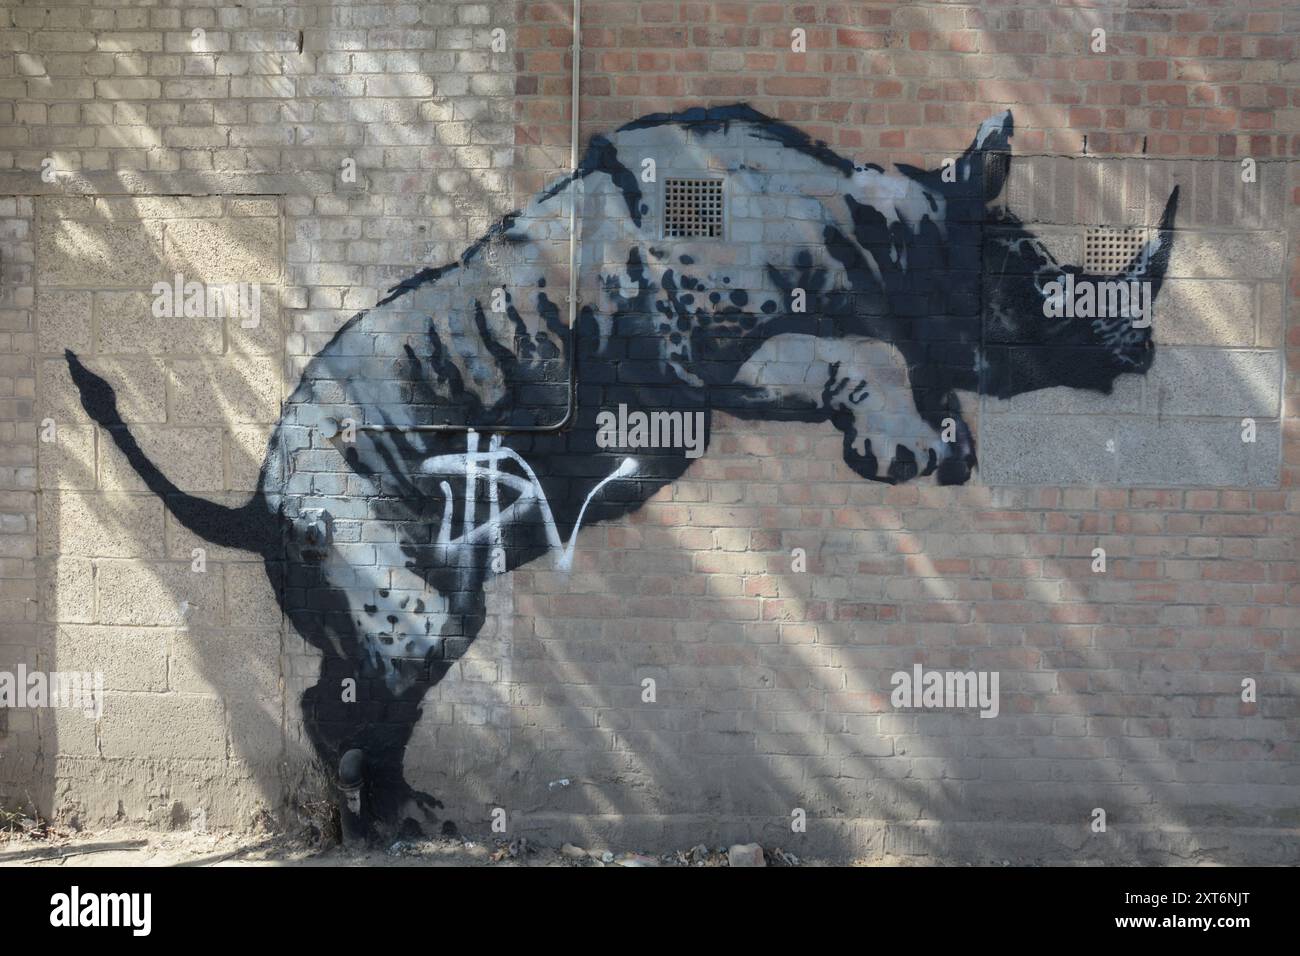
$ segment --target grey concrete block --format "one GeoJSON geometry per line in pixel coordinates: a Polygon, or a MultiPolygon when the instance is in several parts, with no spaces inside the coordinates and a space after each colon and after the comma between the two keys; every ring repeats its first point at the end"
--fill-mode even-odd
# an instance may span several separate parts
{"type": "Polygon", "coordinates": [[[172,363],[169,378],[171,401],[169,420],[177,424],[275,423],[279,416],[279,401],[281,388],[279,363],[273,357],[241,358],[228,357],[220,360],[179,360],[172,363]]]}
{"type": "Polygon", "coordinates": [[[223,575],[209,564],[208,572],[192,572],[190,563],[146,563],[134,561],[102,560],[96,563],[95,587],[97,592],[99,620],[103,623],[143,626],[161,625],[170,627],[220,625],[224,618],[223,575]]]}
{"type": "Polygon", "coordinates": [[[113,288],[146,286],[161,278],[164,271],[161,261],[162,231],[158,224],[145,222],[101,222],[63,219],[43,215],[38,219],[37,252],[42,285],[49,287],[113,288]]]}
{"type": "Polygon", "coordinates": [[[274,587],[268,577],[264,564],[260,561],[231,564],[225,567],[226,581],[227,620],[233,627],[250,627],[275,628],[281,625],[282,618],[274,587]]]}
{"type": "Polygon", "coordinates": [[[173,692],[216,695],[228,700],[249,701],[276,697],[281,669],[280,632],[274,629],[240,630],[229,629],[211,630],[196,628],[171,632],[166,651],[169,663],[169,689],[173,692]]]}
{"type": "Polygon", "coordinates": [[[188,219],[167,222],[165,229],[165,253],[168,266],[185,273],[187,281],[195,279],[210,282],[272,282],[279,278],[281,257],[278,220],[270,218],[245,218],[222,220],[188,219]]]}
{"type": "Polygon", "coordinates": [[[1258,335],[1256,344],[1262,347],[1276,348],[1282,346],[1283,336],[1285,305],[1284,286],[1280,283],[1263,283],[1258,286],[1259,314],[1258,335]]]}
{"type": "Polygon", "coordinates": [[[229,350],[240,354],[257,353],[280,353],[284,347],[281,319],[279,289],[264,285],[261,290],[260,311],[256,324],[249,327],[244,327],[245,317],[227,316],[225,320],[229,350]]]}
{"type": "MultiPolygon", "coordinates": [[[[222,562],[249,560],[249,552],[213,544],[183,527],[173,515],[166,514],[166,529],[167,555],[174,560],[190,562],[194,559],[193,550],[197,548],[203,549],[210,574],[221,574],[220,568],[215,565],[222,562]]],[[[203,493],[204,498],[227,507],[237,508],[247,503],[250,495],[247,491],[225,494],[203,493]]]]}
{"type": "Polygon", "coordinates": [[[49,723],[46,733],[56,741],[57,753],[62,756],[100,757],[96,731],[97,722],[93,717],[76,708],[60,708],[51,709],[47,715],[49,723]]]}
{"type": "Polygon", "coordinates": [[[280,767],[284,759],[286,742],[282,716],[283,702],[278,697],[258,700],[242,699],[228,703],[232,761],[237,759],[252,767],[269,771],[280,767]]]}
{"type": "Polygon", "coordinates": [[[1248,346],[1256,344],[1255,287],[1251,283],[1237,281],[1176,278],[1164,282],[1152,305],[1152,327],[1157,346],[1157,362],[1163,345],[1203,345],[1248,346]]]}
{"type": "Polygon", "coordinates": [[[1256,443],[1246,443],[1241,440],[1240,420],[1224,419],[1210,422],[1127,420],[1119,424],[1117,440],[1120,482],[1124,484],[1149,485],[1165,487],[1182,486],[1276,487],[1280,479],[1280,430],[1276,422],[1258,422],[1256,443]]]}
{"type": "MultiPolygon", "coordinates": [[[[1109,415],[1138,413],[1142,410],[1144,383],[1143,376],[1123,375],[1114,381],[1112,393],[1108,395],[1094,391],[1061,387],[1025,392],[1003,399],[987,396],[981,397],[981,408],[984,413],[995,416],[1011,414],[1033,415],[1109,415]]],[[[1002,427],[992,423],[989,427],[1002,427]]]]}
{"type": "Polygon", "coordinates": [[[1157,350],[1154,363],[1147,375],[1147,410],[1162,416],[1207,416],[1275,418],[1280,410],[1282,369],[1280,353],[1275,352],[1172,347],[1157,350]]]}
{"type": "Polygon", "coordinates": [[[96,583],[94,563],[88,558],[58,557],[51,561],[43,562],[38,572],[42,608],[46,620],[62,622],[90,622],[95,620],[96,594],[96,583]]]}
{"type": "Polygon", "coordinates": [[[36,322],[38,333],[38,347],[41,352],[60,352],[64,349],[83,351],[91,348],[92,336],[91,312],[92,298],[90,292],[42,289],[36,299],[36,322]]]}
{"type": "Polygon", "coordinates": [[[227,485],[232,489],[250,491],[257,488],[260,476],[260,471],[267,454],[267,445],[271,430],[267,425],[246,425],[232,427],[226,434],[227,485]]]}
{"type": "Polygon", "coordinates": [[[152,311],[153,295],[147,291],[97,293],[95,302],[98,330],[98,350],[103,353],[219,353],[223,346],[223,319],[203,317],[155,317],[152,311]]]}
{"type": "Polygon", "coordinates": [[[92,489],[96,487],[96,426],[90,423],[75,423],[56,418],[55,441],[38,445],[38,480],[41,488],[73,488],[92,489]]]}
{"type": "Polygon", "coordinates": [[[169,632],[151,628],[117,628],[77,625],[60,625],[57,630],[56,669],[103,673],[104,689],[160,693],[167,690],[167,643],[169,632]]]}
{"type": "MultiPolygon", "coordinates": [[[[1241,204],[1245,211],[1240,220],[1243,226],[1257,225],[1264,228],[1284,228],[1288,204],[1286,200],[1291,163],[1284,159],[1277,162],[1259,162],[1256,168],[1257,175],[1258,199],[1257,205],[1249,194],[1243,197],[1241,204]],[[1257,209],[1257,222],[1247,213],[1257,209]]],[[[1235,177],[1240,180],[1240,167],[1238,163],[1235,177]]]]}
{"type": "MultiPolygon", "coordinates": [[[[166,388],[164,379],[165,369],[162,360],[147,358],[102,358],[80,355],[83,364],[112,384],[123,421],[130,423],[162,423],[166,421],[166,388]]],[[[60,357],[42,361],[40,371],[41,415],[53,417],[60,427],[92,427],[80,399],[80,393],[71,378],[66,358],[60,357]]]]}
{"type": "Polygon", "coordinates": [[[1256,278],[1275,278],[1282,274],[1285,262],[1283,236],[1276,232],[1212,233],[1186,231],[1178,229],[1175,236],[1174,249],[1167,274],[1172,277],[1195,277],[1237,279],[1256,278]]]}
{"type": "Polygon", "coordinates": [[[224,758],[226,753],[225,712],[221,701],[215,698],[182,695],[134,694],[110,694],[106,698],[100,733],[103,755],[108,758],[143,757],[184,760],[224,758]]]}
{"type": "MultiPolygon", "coordinates": [[[[220,491],[224,486],[224,468],[222,458],[223,441],[221,431],[214,428],[176,428],[165,426],[141,425],[132,432],[147,456],[161,464],[162,471],[183,491],[194,492],[220,491]]],[[[98,443],[100,487],[143,492],[147,487],[111,439],[98,443]]]]}
{"type": "Polygon", "coordinates": [[[48,491],[41,497],[38,527],[42,553],[73,555],[85,557],[162,557],[164,533],[162,502],[151,494],[101,494],[79,490],[48,491]]]}
{"type": "Polygon", "coordinates": [[[1114,483],[1117,472],[1116,455],[1107,448],[1115,436],[1115,420],[1100,416],[1058,415],[1050,418],[1015,415],[991,416],[979,432],[980,478],[987,484],[1031,484],[1114,483]]]}
{"type": "MultiPolygon", "coordinates": [[[[1027,227],[1059,264],[1065,265],[1081,263],[1083,258],[1083,230],[1079,227],[1032,223],[1027,227]]],[[[1008,257],[1003,243],[1008,239],[1019,238],[1019,229],[1000,227],[990,227],[983,230],[981,254],[985,274],[995,274],[1024,272],[1023,260],[1008,257]]]]}

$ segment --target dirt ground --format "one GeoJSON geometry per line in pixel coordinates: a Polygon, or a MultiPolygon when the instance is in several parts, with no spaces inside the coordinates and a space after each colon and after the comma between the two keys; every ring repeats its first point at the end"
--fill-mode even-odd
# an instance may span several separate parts
{"type": "MultiPolygon", "coordinates": [[[[307,866],[350,867],[387,866],[729,866],[727,851],[702,847],[652,857],[619,848],[536,847],[522,841],[485,843],[455,838],[402,841],[362,851],[321,842],[306,835],[296,836],[271,833],[242,835],[186,832],[155,832],[121,826],[96,832],[63,832],[56,828],[0,833],[0,866],[307,866]]],[[[821,865],[816,861],[802,860],[777,849],[766,848],[766,866],[821,865]]]]}

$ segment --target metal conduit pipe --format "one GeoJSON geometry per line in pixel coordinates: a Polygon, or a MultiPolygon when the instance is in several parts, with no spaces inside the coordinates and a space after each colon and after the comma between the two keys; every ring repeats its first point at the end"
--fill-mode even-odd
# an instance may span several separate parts
{"type": "MultiPolygon", "coordinates": [[[[570,234],[569,241],[569,363],[566,413],[558,422],[549,425],[519,426],[427,425],[412,426],[358,425],[358,431],[381,432],[386,431],[455,433],[556,432],[566,427],[574,416],[576,409],[576,390],[578,271],[577,225],[579,141],[579,103],[581,0],[573,0],[573,41],[572,45],[570,234]]],[[[362,800],[365,772],[365,753],[358,749],[353,749],[344,754],[339,767],[339,805],[342,836],[345,845],[358,846],[366,840],[367,832],[362,800]]],[[[338,423],[331,420],[327,425],[331,439],[338,434],[338,423]]]]}
{"type": "Polygon", "coordinates": [[[570,189],[569,283],[568,294],[569,333],[567,398],[565,414],[555,423],[543,425],[488,425],[434,424],[405,426],[370,424],[357,424],[356,431],[382,432],[507,433],[551,433],[560,431],[569,425],[576,413],[576,374],[577,352],[578,273],[579,263],[577,229],[578,193],[582,182],[578,176],[579,156],[579,95],[582,1],[572,0],[573,33],[572,37],[570,189]]]}

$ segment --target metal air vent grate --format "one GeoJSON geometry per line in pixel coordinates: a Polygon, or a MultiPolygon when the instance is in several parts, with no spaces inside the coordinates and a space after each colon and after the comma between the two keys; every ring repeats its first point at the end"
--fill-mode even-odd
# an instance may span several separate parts
{"type": "Polygon", "coordinates": [[[664,195],[664,238],[722,238],[724,221],[723,181],[719,179],[697,179],[671,178],[665,180],[664,195]]]}
{"type": "MultiPolygon", "coordinates": [[[[1117,275],[1123,273],[1135,256],[1139,254],[1149,238],[1148,230],[1140,227],[1128,228],[1093,227],[1087,229],[1084,242],[1084,272],[1094,275],[1117,275]]],[[[1146,272],[1144,263],[1142,271],[1146,272]]]]}

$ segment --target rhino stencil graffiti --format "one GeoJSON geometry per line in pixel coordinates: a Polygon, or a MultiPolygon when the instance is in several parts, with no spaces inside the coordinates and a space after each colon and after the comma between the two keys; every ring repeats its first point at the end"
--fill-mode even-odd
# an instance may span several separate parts
{"type": "MultiPolygon", "coordinates": [[[[946,171],[855,163],[795,128],[738,105],[648,116],[590,141],[580,168],[498,223],[453,262],[419,270],[387,292],[377,306],[351,318],[308,363],[270,440],[255,496],[241,507],[227,507],[180,492],[122,423],[112,386],[66,353],[84,407],[181,524],[213,543],[261,555],[285,617],[322,655],[319,679],[301,698],[304,723],[320,760],[332,768],[352,750],[364,756],[363,819],[372,832],[427,826],[437,818],[437,801],[407,784],[402,761],[425,695],[467,650],[485,623],[485,580],[540,559],[568,568],[582,527],[625,516],[686,471],[707,443],[711,414],[829,424],[841,433],[844,462],[865,480],[962,484],[978,466],[974,437],[963,416],[961,395],[1006,397],[1051,386],[1109,392],[1118,375],[1145,373],[1153,359],[1152,329],[1126,316],[1047,316],[1050,284],[1091,280],[1081,269],[1059,264],[999,200],[1009,167],[1013,117],[1005,112],[981,124],[970,146],[946,171]],[[570,214],[575,203],[580,243],[576,323],[565,323],[570,214]],[[671,425],[689,420],[703,425],[695,453],[671,439],[671,425]],[[636,413],[669,440],[618,440],[636,413]]],[[[1128,269],[1158,293],[1173,243],[1176,190],[1159,227],[1128,269]]]]}

